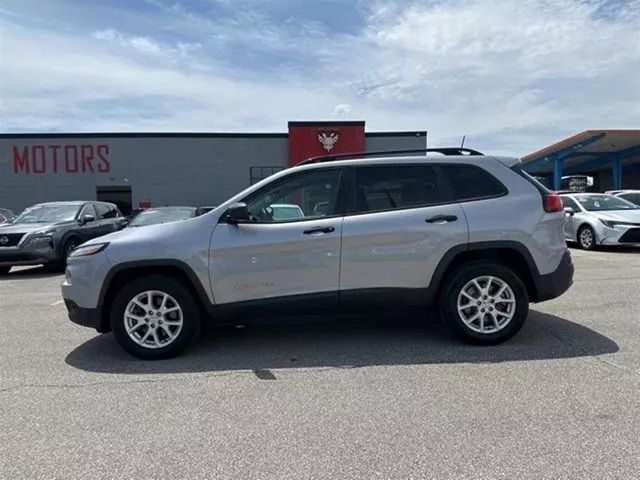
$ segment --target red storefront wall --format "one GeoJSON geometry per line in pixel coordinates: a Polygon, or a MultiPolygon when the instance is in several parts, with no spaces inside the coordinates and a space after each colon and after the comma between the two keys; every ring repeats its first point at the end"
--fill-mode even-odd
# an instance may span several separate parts
{"type": "Polygon", "coordinates": [[[289,122],[288,126],[289,136],[289,166],[293,166],[310,157],[343,153],[357,153],[365,151],[365,121],[349,121],[347,122],[289,122]]]}

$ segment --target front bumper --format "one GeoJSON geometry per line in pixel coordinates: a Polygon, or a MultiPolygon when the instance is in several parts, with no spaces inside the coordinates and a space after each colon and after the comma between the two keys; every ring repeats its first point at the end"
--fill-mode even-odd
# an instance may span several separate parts
{"type": "Polygon", "coordinates": [[[71,321],[79,325],[95,329],[100,331],[100,313],[98,309],[84,308],[79,307],[74,301],[65,298],[64,301],[68,311],[68,316],[71,321]]]}
{"type": "Polygon", "coordinates": [[[629,226],[617,224],[615,228],[601,227],[599,232],[597,234],[600,239],[599,244],[611,246],[612,245],[640,246],[640,226],[628,225],[629,226]]]}
{"type": "Polygon", "coordinates": [[[536,289],[536,297],[532,301],[540,302],[559,297],[569,289],[573,283],[574,267],[569,250],[567,250],[563,256],[556,270],[550,274],[544,275],[540,275],[535,279],[536,289]]]}
{"type": "Polygon", "coordinates": [[[65,277],[61,287],[62,296],[66,304],[70,320],[75,323],[95,329],[100,332],[104,332],[106,327],[102,321],[102,309],[99,303],[99,297],[106,275],[110,268],[110,264],[103,252],[92,256],[75,258],[69,258],[65,272],[65,277]]]}
{"type": "Polygon", "coordinates": [[[41,237],[29,241],[23,245],[15,247],[0,247],[0,266],[23,266],[30,265],[51,264],[60,261],[59,256],[55,248],[53,240],[49,237],[41,237]]]}

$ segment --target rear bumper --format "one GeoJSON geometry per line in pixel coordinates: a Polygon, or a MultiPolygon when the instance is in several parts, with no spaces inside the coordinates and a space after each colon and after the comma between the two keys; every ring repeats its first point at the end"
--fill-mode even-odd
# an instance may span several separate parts
{"type": "Polygon", "coordinates": [[[64,299],[65,304],[68,311],[68,316],[71,321],[79,325],[95,329],[100,332],[100,313],[98,309],[84,308],[80,307],[74,302],[68,299],[64,299]]]}
{"type": "Polygon", "coordinates": [[[573,283],[574,267],[570,253],[568,249],[563,256],[556,270],[550,274],[540,275],[535,279],[536,289],[537,294],[535,299],[531,299],[535,302],[540,302],[559,297],[570,288],[573,283]]]}

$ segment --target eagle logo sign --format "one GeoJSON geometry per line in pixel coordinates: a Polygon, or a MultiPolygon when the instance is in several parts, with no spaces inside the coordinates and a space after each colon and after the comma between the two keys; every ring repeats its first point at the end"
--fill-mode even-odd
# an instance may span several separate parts
{"type": "Polygon", "coordinates": [[[336,133],[322,133],[317,136],[318,140],[326,151],[329,152],[332,150],[339,139],[339,135],[336,133]]]}

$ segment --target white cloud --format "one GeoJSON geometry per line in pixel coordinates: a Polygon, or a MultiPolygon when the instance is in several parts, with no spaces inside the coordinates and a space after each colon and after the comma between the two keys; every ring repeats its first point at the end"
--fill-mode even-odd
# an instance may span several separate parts
{"type": "Polygon", "coordinates": [[[114,41],[120,38],[119,34],[113,29],[106,29],[104,30],[100,30],[93,33],[93,37],[99,40],[114,41]]]}
{"type": "Polygon", "coordinates": [[[95,31],[92,36],[98,40],[116,43],[122,47],[126,48],[130,48],[145,55],[173,57],[178,56],[185,56],[198,50],[202,46],[200,43],[178,42],[174,45],[162,45],[149,37],[126,35],[112,28],[107,29],[95,31]]]}
{"type": "Polygon", "coordinates": [[[351,113],[352,109],[351,105],[347,104],[339,104],[337,105],[336,105],[333,111],[333,115],[336,116],[343,116],[347,115],[351,113]]]}
{"type": "Polygon", "coordinates": [[[3,47],[9,50],[20,49],[24,55],[12,55],[3,59],[3,108],[9,113],[1,118],[0,130],[125,131],[145,130],[170,131],[221,131],[284,130],[287,119],[306,117],[311,110],[316,115],[328,117],[339,100],[323,92],[311,93],[303,86],[292,84],[264,83],[258,78],[239,79],[223,68],[212,63],[211,72],[203,73],[175,69],[163,62],[149,61],[145,63],[120,56],[109,50],[88,49],[73,40],[11,28],[3,47]]]}
{"type": "Polygon", "coordinates": [[[284,131],[287,120],[340,118],[365,119],[369,130],[429,129],[431,144],[457,142],[466,133],[468,145],[493,152],[523,154],[585,128],[637,127],[640,119],[640,49],[632,47],[640,44],[640,0],[618,3],[616,8],[602,1],[558,0],[409,2],[388,0],[362,3],[363,27],[360,33],[334,34],[329,26],[316,22],[275,22],[259,12],[266,4],[258,2],[251,13],[239,11],[234,17],[222,18],[195,13],[173,3],[161,10],[164,36],[142,30],[133,34],[116,22],[97,28],[84,38],[77,30],[67,32],[22,26],[19,22],[2,24],[1,97],[3,130],[131,130],[284,131]]]}

